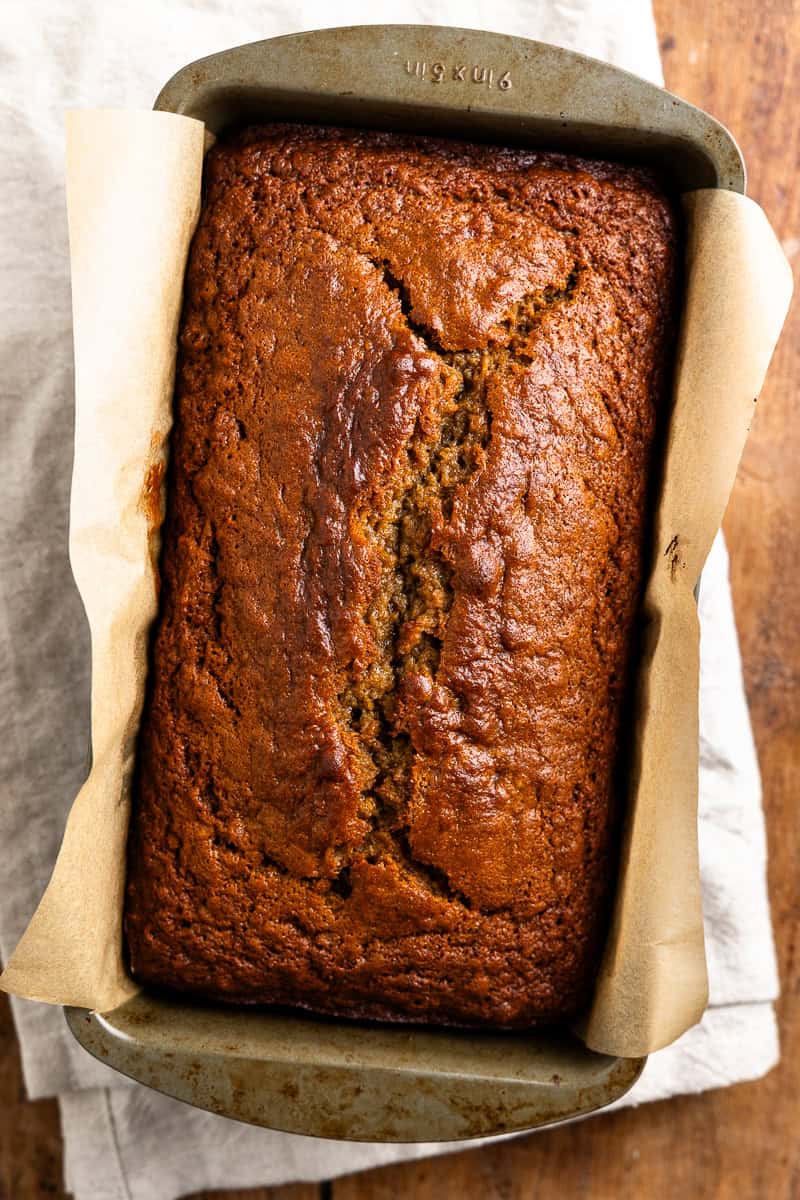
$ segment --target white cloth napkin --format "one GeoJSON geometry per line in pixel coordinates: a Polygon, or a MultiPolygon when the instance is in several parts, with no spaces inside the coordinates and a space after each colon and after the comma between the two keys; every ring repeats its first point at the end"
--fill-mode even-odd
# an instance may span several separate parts
{"type": "MultiPolygon", "coordinates": [[[[0,746],[0,839],[6,876],[0,894],[0,955],[7,957],[36,905],[55,857],[66,812],[88,768],[88,636],[66,556],[72,425],[72,392],[68,263],[63,187],[63,112],[74,106],[148,107],[169,75],[189,61],[229,45],[332,23],[427,22],[497,30],[550,41],[600,57],[661,82],[657,43],[649,0],[464,0],[339,3],[333,11],[319,1],[140,0],[135,6],[92,0],[6,0],[1,38],[6,126],[0,178],[5,216],[0,235],[7,286],[0,301],[0,362],[6,395],[0,413],[0,746]]],[[[765,883],[765,845],[758,773],[744,697],[723,545],[718,538],[703,577],[701,593],[701,775],[700,842],[712,1003],[703,1021],[671,1047],[652,1056],[638,1085],[621,1103],[635,1103],[758,1077],[776,1063],[778,1051],[772,1004],[778,988],[765,883]]],[[[454,1143],[408,1147],[328,1142],[260,1130],[203,1113],[129,1082],[90,1058],[68,1035],[60,1009],[13,1000],[30,1097],[57,1094],[62,1111],[67,1184],[79,1200],[168,1200],[202,1188],[250,1186],[326,1178],[380,1164],[460,1148],[454,1143]]]]}

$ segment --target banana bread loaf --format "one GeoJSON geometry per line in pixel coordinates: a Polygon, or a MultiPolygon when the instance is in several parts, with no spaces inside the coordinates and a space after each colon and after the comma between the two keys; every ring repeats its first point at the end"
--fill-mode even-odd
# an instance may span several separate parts
{"type": "Polygon", "coordinates": [[[671,202],[647,171],[558,155],[381,133],[276,125],[246,130],[214,147],[207,158],[202,211],[186,275],[158,618],[138,753],[125,917],[130,966],[135,979],[222,1000],[288,1005],[359,1018],[519,1027],[569,1018],[587,1003],[604,936],[616,865],[620,729],[641,580],[651,446],[669,363],[676,268],[676,218],[671,202]]]}

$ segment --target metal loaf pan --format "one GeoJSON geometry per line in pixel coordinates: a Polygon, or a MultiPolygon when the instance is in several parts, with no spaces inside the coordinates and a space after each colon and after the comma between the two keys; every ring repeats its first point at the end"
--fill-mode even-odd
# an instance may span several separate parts
{"type": "MultiPolygon", "coordinates": [[[[388,1141],[452,1140],[523,1130],[588,1113],[622,1096],[638,1078],[645,1061],[594,1054],[569,1033],[472,1033],[339,1022],[264,1010],[202,1006],[143,993],[106,1015],[68,1008],[66,1017],[73,1034],[88,1051],[130,1077],[201,1108],[271,1128],[334,1138],[388,1141]]],[[[710,186],[745,192],[744,164],[732,136],[711,117],[661,89],[616,68],[552,46],[518,38],[461,29],[401,25],[344,28],[298,34],[242,46],[200,60],[179,71],[162,90],[154,107],[201,119],[212,133],[251,120],[309,121],[459,136],[500,143],[551,147],[659,165],[679,191],[710,186]]]]}

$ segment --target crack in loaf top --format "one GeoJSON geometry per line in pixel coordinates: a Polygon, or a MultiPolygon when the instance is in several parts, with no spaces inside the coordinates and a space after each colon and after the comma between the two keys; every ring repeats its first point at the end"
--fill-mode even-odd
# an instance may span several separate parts
{"type": "Polygon", "coordinates": [[[662,385],[673,289],[675,237],[672,208],[647,173],[563,157],[393,135],[284,125],[250,129],[211,150],[186,280],[161,605],[140,750],[125,924],[136,976],[214,996],[306,1005],[321,1011],[398,1019],[519,1024],[568,1015],[585,1001],[601,943],[614,862],[614,763],[640,578],[648,458],[662,385]]]}

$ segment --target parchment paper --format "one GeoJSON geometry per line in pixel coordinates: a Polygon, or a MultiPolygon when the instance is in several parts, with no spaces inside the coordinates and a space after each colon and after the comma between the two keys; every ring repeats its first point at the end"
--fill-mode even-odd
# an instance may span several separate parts
{"type": "Polygon", "coordinates": [[[126,974],[121,960],[121,914],[124,880],[124,857],[134,745],[143,699],[148,627],[157,611],[153,557],[153,484],[161,472],[170,424],[176,338],[184,267],[199,208],[204,126],[168,113],[108,111],[69,113],[67,120],[67,186],[75,357],[75,451],[70,512],[70,560],[90,626],[92,655],[91,728],[93,757],[91,773],[73,805],[50,884],[0,982],[4,989],[29,998],[108,1010],[138,990],[126,974]]]}
{"type": "MultiPolygon", "coordinates": [[[[137,991],[122,963],[121,917],[133,752],[143,698],[148,630],[156,611],[155,558],[165,442],[169,429],[181,288],[188,247],[199,208],[204,129],[199,122],[162,112],[84,112],[69,114],[67,128],[67,173],[76,371],[76,439],[70,538],[71,563],[87,610],[92,639],[92,770],[73,806],[50,885],[1,978],[0,988],[29,998],[108,1011],[137,991]]],[[[693,590],[727,501],[757,396],[790,300],[790,269],[762,211],[747,198],[720,191],[701,191],[683,197],[688,226],[687,281],[662,495],[656,515],[654,563],[645,598],[648,637],[639,675],[629,813],[614,917],[591,1011],[580,1032],[593,1050],[636,1056],[668,1044],[701,1017],[707,994],[697,854],[699,632],[693,590]]]]}

